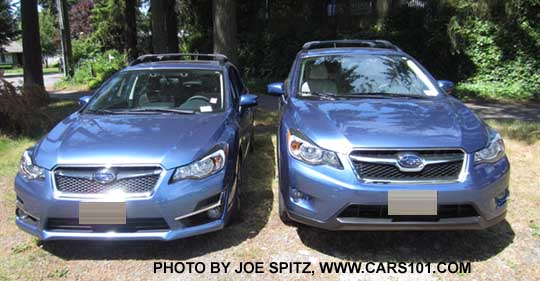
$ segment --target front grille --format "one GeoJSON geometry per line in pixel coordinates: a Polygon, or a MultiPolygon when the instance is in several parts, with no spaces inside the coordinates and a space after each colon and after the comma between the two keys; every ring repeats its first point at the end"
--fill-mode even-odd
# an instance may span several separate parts
{"type": "Polygon", "coordinates": [[[368,160],[364,161],[357,160],[363,157],[366,159],[397,159],[397,155],[404,151],[389,151],[356,151],[351,154],[351,160],[360,178],[365,180],[386,182],[384,181],[454,181],[458,179],[464,163],[464,153],[459,150],[442,150],[412,151],[427,161],[435,161],[432,163],[426,162],[425,167],[420,171],[403,171],[395,164],[380,163],[377,161],[372,161],[368,160]],[[442,159],[458,159],[442,163],[434,163],[442,159]]]}
{"type": "Polygon", "coordinates": [[[455,218],[474,217],[479,216],[475,208],[471,205],[438,205],[437,216],[388,216],[388,209],[387,205],[351,205],[341,212],[338,217],[343,218],[361,218],[384,219],[391,219],[394,221],[436,221],[440,219],[455,218]]]}
{"type": "Polygon", "coordinates": [[[147,231],[164,231],[169,230],[169,226],[163,218],[152,218],[126,219],[126,224],[120,225],[103,225],[79,224],[78,218],[50,218],[47,220],[46,229],[49,231],[58,231],[67,232],[71,231],[76,232],[102,233],[111,231],[125,233],[147,231]]]}
{"type": "Polygon", "coordinates": [[[153,191],[160,177],[161,169],[154,167],[126,167],[110,168],[116,175],[116,180],[109,183],[100,183],[94,179],[94,174],[103,168],[89,167],[72,167],[68,168],[59,168],[55,170],[55,180],[56,188],[59,192],[73,194],[85,194],[89,195],[104,194],[111,192],[118,191],[129,194],[149,193],[153,191]]]}

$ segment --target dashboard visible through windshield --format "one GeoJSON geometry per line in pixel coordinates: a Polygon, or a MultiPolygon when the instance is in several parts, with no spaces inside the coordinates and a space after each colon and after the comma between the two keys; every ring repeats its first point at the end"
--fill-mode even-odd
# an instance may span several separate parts
{"type": "Polygon", "coordinates": [[[112,77],[96,94],[96,98],[92,100],[85,110],[86,113],[119,113],[154,112],[163,113],[167,112],[174,113],[202,113],[221,112],[224,108],[223,77],[221,71],[192,69],[169,69],[165,70],[138,70],[122,72],[112,77]]]}
{"type": "Polygon", "coordinates": [[[423,98],[431,97],[439,95],[439,91],[415,62],[403,56],[387,55],[335,55],[311,57],[307,58],[302,61],[300,70],[299,97],[321,96],[326,97],[359,97],[370,96],[393,97],[399,96],[423,98]]]}

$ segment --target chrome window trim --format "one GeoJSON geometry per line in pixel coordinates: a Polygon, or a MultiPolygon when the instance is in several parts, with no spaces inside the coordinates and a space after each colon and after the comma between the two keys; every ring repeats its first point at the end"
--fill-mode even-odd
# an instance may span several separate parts
{"type": "MultiPolygon", "coordinates": [[[[53,189],[53,198],[58,199],[77,200],[100,201],[122,201],[130,199],[148,199],[152,197],[163,179],[167,171],[162,165],[158,164],[122,164],[118,165],[104,164],[61,164],[55,166],[50,172],[53,189]],[[126,193],[122,198],[111,198],[111,196],[107,194],[90,194],[70,193],[62,192],[57,189],[55,176],[58,168],[79,168],[81,167],[86,168],[111,168],[120,167],[124,168],[135,167],[143,167],[161,169],[158,180],[157,180],[156,184],[150,192],[136,193],[126,193]]],[[[124,177],[122,178],[133,178],[134,176],[124,177]]]]}
{"type": "MultiPolygon", "coordinates": [[[[426,148],[422,147],[406,148],[400,147],[402,148],[359,148],[357,147],[352,149],[347,155],[348,162],[356,177],[360,182],[372,184],[435,184],[458,183],[464,182],[467,179],[470,162],[470,155],[463,148],[457,147],[438,147],[434,148],[432,147],[426,148]],[[366,178],[362,178],[358,173],[353,162],[353,153],[359,151],[392,151],[411,152],[434,151],[440,151],[443,150],[454,150],[463,152],[463,163],[457,179],[453,180],[386,180],[366,178]]],[[[429,164],[436,164],[438,161],[434,161],[429,164]]],[[[389,161],[384,164],[390,164],[389,161]]]]}

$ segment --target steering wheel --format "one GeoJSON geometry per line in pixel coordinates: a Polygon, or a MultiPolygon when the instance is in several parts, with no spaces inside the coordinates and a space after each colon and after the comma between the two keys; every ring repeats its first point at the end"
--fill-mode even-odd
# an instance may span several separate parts
{"type": "Polygon", "coordinates": [[[200,95],[196,95],[194,96],[193,96],[187,99],[185,103],[196,100],[202,100],[208,103],[210,103],[210,99],[208,97],[200,95]]]}

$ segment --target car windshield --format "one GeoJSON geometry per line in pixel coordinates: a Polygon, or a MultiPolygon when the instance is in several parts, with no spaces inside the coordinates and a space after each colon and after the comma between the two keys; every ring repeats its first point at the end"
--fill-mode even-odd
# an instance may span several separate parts
{"type": "Polygon", "coordinates": [[[439,95],[439,92],[427,76],[414,61],[402,56],[386,55],[331,55],[327,56],[310,57],[303,60],[300,71],[299,97],[308,97],[358,98],[375,96],[387,98],[398,97],[410,97],[425,98],[439,95]]]}
{"type": "Polygon", "coordinates": [[[191,114],[196,113],[206,113],[223,111],[224,105],[222,81],[222,72],[211,70],[179,69],[168,70],[141,70],[121,72],[114,76],[96,93],[96,97],[90,103],[85,110],[86,113],[175,113],[191,114]]]}

